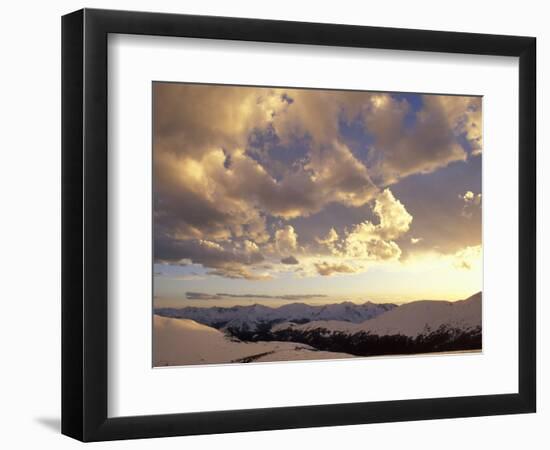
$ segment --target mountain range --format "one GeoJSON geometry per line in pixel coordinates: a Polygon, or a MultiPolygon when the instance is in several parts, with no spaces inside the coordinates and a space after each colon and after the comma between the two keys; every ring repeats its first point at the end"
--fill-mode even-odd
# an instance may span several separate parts
{"type": "Polygon", "coordinates": [[[410,354],[455,351],[479,351],[482,347],[482,295],[480,291],[467,299],[455,302],[427,300],[416,301],[401,305],[391,303],[377,304],[370,302],[359,304],[347,302],[319,306],[295,303],[273,308],[262,305],[236,306],[228,308],[214,307],[159,308],[155,310],[155,360],[161,365],[176,363],[199,364],[218,362],[244,362],[273,360],[320,359],[399,354],[410,354]],[[172,330],[169,338],[159,338],[161,330],[172,330]],[[202,356],[192,355],[188,352],[199,352],[202,356]]]}
{"type": "Polygon", "coordinates": [[[378,316],[398,306],[391,303],[378,304],[370,302],[360,304],[345,302],[325,305],[311,305],[303,303],[293,303],[274,308],[259,304],[244,306],[235,306],[227,308],[221,307],[196,307],[174,308],[159,308],[155,310],[155,314],[167,317],[192,319],[197,322],[220,329],[233,329],[251,332],[285,322],[292,323],[307,323],[315,321],[342,321],[348,323],[360,323],[378,316]]]}

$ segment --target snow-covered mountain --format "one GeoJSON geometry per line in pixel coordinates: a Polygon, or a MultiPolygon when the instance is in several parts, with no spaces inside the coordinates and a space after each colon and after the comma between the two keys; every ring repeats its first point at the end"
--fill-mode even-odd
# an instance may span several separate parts
{"type": "Polygon", "coordinates": [[[325,329],[331,332],[341,332],[349,334],[364,332],[373,335],[402,335],[410,337],[414,337],[424,334],[429,334],[442,328],[451,329],[459,329],[463,331],[474,330],[481,327],[481,292],[465,300],[453,302],[445,301],[433,301],[425,300],[408,303],[391,310],[370,320],[359,323],[351,323],[334,320],[327,320],[313,321],[303,324],[297,324],[288,322],[275,325],[272,331],[278,331],[286,329],[303,330],[325,329]]]}
{"type": "Polygon", "coordinates": [[[161,308],[155,310],[155,314],[167,317],[191,319],[195,321],[215,328],[229,330],[255,331],[259,329],[270,329],[272,325],[284,322],[295,323],[305,323],[316,321],[332,320],[353,323],[360,323],[378,316],[396,307],[396,305],[391,303],[379,304],[368,302],[361,304],[357,304],[350,302],[344,302],[335,304],[321,305],[310,305],[302,303],[293,303],[274,308],[258,304],[247,306],[236,306],[227,308],[219,307],[209,307],[161,308]]]}
{"type": "Polygon", "coordinates": [[[456,302],[438,301],[417,301],[402,305],[372,319],[359,323],[352,323],[332,320],[326,321],[313,321],[303,324],[297,324],[288,322],[275,325],[270,332],[273,339],[306,343],[320,349],[343,351],[358,355],[369,355],[464,350],[481,350],[482,311],[481,306],[482,293],[478,293],[468,299],[456,302]]]}
{"type": "Polygon", "coordinates": [[[216,364],[238,362],[242,363],[253,362],[303,360],[314,360],[348,358],[353,356],[348,354],[333,352],[319,351],[308,345],[289,342],[242,342],[237,339],[228,337],[222,332],[216,329],[188,319],[179,319],[163,317],[155,315],[154,320],[153,351],[155,367],[163,366],[209,364],[216,364]]]}

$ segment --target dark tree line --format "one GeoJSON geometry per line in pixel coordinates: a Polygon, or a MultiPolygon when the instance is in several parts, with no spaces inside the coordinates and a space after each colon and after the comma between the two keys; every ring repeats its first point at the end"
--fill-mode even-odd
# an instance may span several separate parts
{"type": "Polygon", "coordinates": [[[245,341],[287,341],[307,344],[319,350],[352,354],[358,356],[375,356],[397,354],[412,354],[451,351],[478,350],[482,349],[482,341],[481,328],[470,331],[441,328],[433,332],[412,338],[404,335],[378,335],[362,332],[351,334],[340,332],[332,332],[327,329],[321,328],[310,330],[303,330],[287,329],[275,331],[271,330],[272,323],[262,323],[255,330],[230,328],[228,332],[239,339],[245,341]]]}

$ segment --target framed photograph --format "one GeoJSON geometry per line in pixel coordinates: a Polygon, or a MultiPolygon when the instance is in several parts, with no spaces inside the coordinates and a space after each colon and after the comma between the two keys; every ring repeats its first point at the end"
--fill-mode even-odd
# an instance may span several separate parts
{"type": "Polygon", "coordinates": [[[525,37],[86,9],[62,17],[62,236],[62,433],[83,441],[93,441],[536,412],[536,39],[525,37]]]}

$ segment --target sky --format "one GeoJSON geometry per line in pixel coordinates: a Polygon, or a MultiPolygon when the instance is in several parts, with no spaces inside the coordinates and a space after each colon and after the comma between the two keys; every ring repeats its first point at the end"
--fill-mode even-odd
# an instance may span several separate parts
{"type": "Polygon", "coordinates": [[[356,302],[375,301],[406,302],[421,299],[460,300],[482,290],[481,206],[482,142],[482,98],[468,96],[213,85],[154,82],[153,87],[153,159],[154,297],[156,306],[231,306],[237,304],[262,303],[275,306],[290,302],[325,303],[348,300],[356,302]]]}

